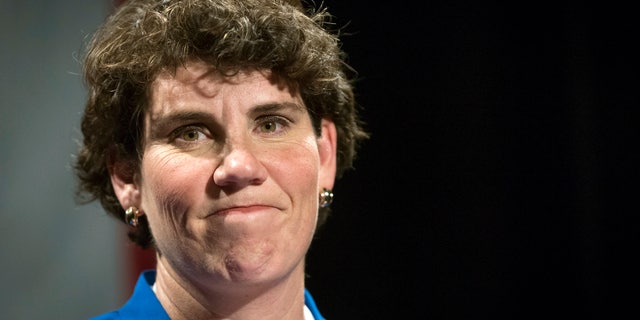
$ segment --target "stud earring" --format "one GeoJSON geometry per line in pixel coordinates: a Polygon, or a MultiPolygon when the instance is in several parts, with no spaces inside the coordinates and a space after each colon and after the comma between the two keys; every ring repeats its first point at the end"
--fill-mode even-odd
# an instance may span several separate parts
{"type": "Polygon", "coordinates": [[[334,195],[331,190],[324,188],[323,187],[323,191],[319,193],[319,205],[322,209],[323,208],[329,207],[332,203],[334,198],[334,195]]]}
{"type": "Polygon", "coordinates": [[[125,212],[125,219],[126,223],[134,227],[138,227],[138,217],[140,216],[140,212],[137,207],[134,206],[130,206],[125,212]]]}

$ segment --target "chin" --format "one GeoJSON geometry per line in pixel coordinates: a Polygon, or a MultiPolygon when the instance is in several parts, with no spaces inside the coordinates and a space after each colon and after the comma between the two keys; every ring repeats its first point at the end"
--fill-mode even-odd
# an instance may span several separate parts
{"type": "Polygon", "coordinates": [[[231,279],[235,281],[241,281],[261,278],[266,276],[270,269],[270,262],[272,262],[273,257],[271,256],[271,252],[266,252],[263,250],[258,252],[238,254],[231,253],[224,258],[224,267],[231,279]]]}
{"type": "Polygon", "coordinates": [[[239,260],[235,259],[229,259],[225,260],[225,266],[231,281],[237,283],[249,283],[258,284],[267,283],[280,280],[290,274],[295,268],[295,266],[283,265],[276,262],[274,257],[268,256],[270,257],[262,257],[262,259],[239,260]]]}

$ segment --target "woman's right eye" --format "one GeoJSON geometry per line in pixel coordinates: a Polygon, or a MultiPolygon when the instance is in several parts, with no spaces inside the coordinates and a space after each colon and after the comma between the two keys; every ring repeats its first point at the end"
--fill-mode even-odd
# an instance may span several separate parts
{"type": "Polygon", "coordinates": [[[186,141],[196,141],[201,138],[204,134],[201,132],[195,129],[190,129],[181,133],[181,138],[186,141]]]}
{"type": "Polygon", "coordinates": [[[177,129],[173,132],[170,139],[176,143],[195,143],[202,140],[206,138],[207,136],[203,128],[196,126],[188,126],[182,127],[177,129]]]}

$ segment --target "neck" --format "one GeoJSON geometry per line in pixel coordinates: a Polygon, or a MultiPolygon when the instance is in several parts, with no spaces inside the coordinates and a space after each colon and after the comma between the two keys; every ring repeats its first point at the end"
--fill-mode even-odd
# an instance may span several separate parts
{"type": "Polygon", "coordinates": [[[302,320],[304,303],[304,267],[303,262],[298,266],[287,276],[280,280],[271,281],[267,283],[218,283],[214,280],[187,278],[176,272],[166,260],[159,256],[158,260],[156,281],[155,285],[157,297],[171,318],[176,320],[187,319],[255,319],[302,320]]]}

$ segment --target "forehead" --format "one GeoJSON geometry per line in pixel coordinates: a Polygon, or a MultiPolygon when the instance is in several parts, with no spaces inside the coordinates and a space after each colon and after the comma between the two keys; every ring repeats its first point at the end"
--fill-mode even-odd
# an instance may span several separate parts
{"type": "Polygon", "coordinates": [[[218,102],[224,104],[242,104],[246,105],[270,102],[293,102],[304,105],[294,85],[268,70],[241,70],[231,75],[224,75],[217,71],[213,67],[202,62],[190,62],[172,72],[165,71],[160,73],[153,82],[150,89],[150,107],[147,111],[152,117],[178,109],[183,109],[186,105],[190,108],[211,107],[215,105],[211,102],[218,102]]]}
{"type": "Polygon", "coordinates": [[[213,67],[202,62],[190,62],[182,66],[178,67],[174,72],[164,71],[159,73],[151,84],[151,96],[165,95],[172,93],[183,94],[187,91],[207,97],[214,97],[220,93],[220,91],[226,87],[234,87],[242,89],[246,87],[250,87],[256,90],[274,87],[281,91],[286,91],[293,95],[295,90],[295,85],[291,82],[286,81],[281,77],[269,70],[241,70],[228,75],[224,75],[219,72],[213,67]]]}

